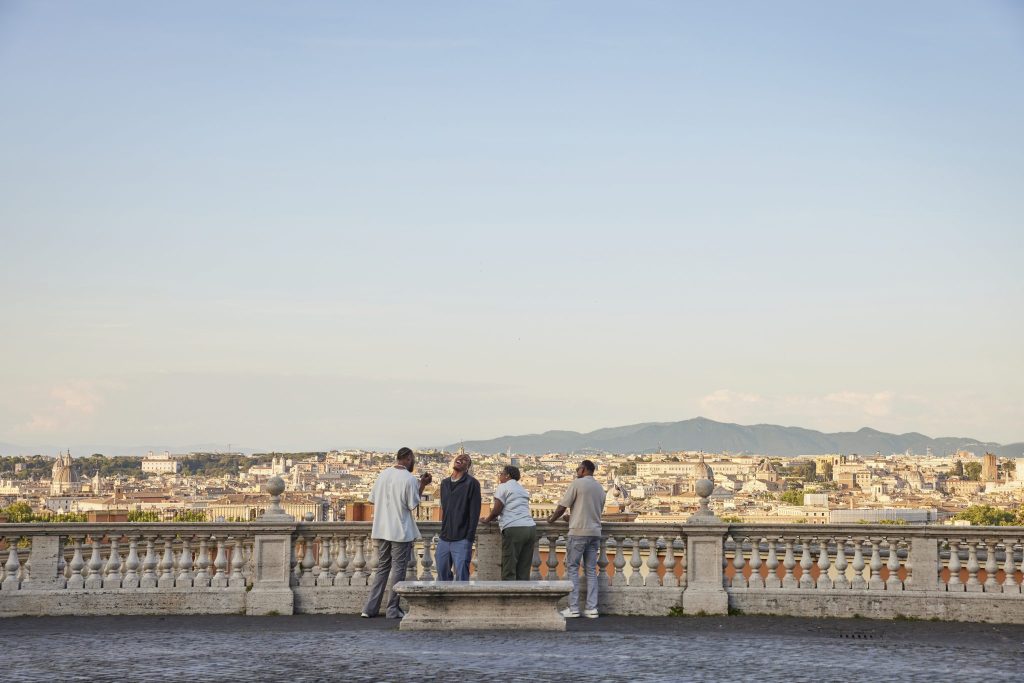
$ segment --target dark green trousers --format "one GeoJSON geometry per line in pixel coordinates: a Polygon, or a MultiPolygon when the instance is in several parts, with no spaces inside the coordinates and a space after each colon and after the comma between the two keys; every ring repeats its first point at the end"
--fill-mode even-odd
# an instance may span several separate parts
{"type": "Polygon", "coordinates": [[[508,527],[502,531],[502,581],[530,580],[536,533],[536,525],[526,527],[508,527]]]}

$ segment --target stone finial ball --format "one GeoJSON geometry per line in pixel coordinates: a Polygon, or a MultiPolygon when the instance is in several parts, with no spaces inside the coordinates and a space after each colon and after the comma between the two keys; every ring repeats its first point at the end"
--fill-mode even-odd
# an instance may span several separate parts
{"type": "Polygon", "coordinates": [[[266,491],[273,496],[279,496],[285,491],[285,481],[279,476],[274,476],[266,482],[266,491]]]}
{"type": "Polygon", "coordinates": [[[703,498],[710,496],[714,489],[714,486],[713,482],[707,479],[701,479],[696,482],[695,488],[697,495],[703,498]]]}
{"type": "Polygon", "coordinates": [[[310,512],[306,512],[304,515],[304,521],[308,522],[312,522],[314,519],[314,513],[310,512]]]}

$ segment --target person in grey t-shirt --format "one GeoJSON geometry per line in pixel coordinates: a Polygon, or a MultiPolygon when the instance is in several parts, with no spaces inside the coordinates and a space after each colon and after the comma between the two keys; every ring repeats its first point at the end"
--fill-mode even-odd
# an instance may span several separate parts
{"type": "Polygon", "coordinates": [[[577,477],[569,487],[556,508],[547,520],[549,524],[558,520],[567,510],[571,509],[566,555],[566,572],[573,588],[568,597],[568,606],[561,614],[568,619],[581,616],[579,605],[579,568],[582,561],[587,582],[587,592],[585,606],[582,615],[589,618],[597,618],[599,614],[597,609],[598,597],[597,562],[601,537],[601,514],[605,506],[606,491],[593,477],[596,466],[591,460],[583,460],[576,471],[577,477]]]}

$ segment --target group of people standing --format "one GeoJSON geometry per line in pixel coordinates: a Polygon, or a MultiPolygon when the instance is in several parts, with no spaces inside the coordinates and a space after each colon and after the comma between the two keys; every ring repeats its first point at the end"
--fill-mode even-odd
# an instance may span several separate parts
{"type": "MultiPolygon", "coordinates": [[[[469,581],[472,546],[479,523],[498,523],[502,539],[502,581],[529,580],[536,539],[536,524],[530,512],[530,493],[519,483],[520,470],[510,464],[501,470],[490,513],[481,519],[481,488],[478,480],[469,473],[473,461],[461,451],[452,462],[452,472],[440,484],[441,529],[435,551],[438,579],[442,581],[469,581]]],[[[390,575],[397,581],[405,577],[414,542],[420,535],[413,516],[426,486],[433,482],[430,473],[414,476],[415,452],[403,446],[396,454],[395,464],[379,474],[368,499],[375,506],[371,537],[379,542],[378,563],[371,581],[370,594],[360,616],[368,618],[378,616],[390,575]]],[[[546,522],[554,523],[570,511],[566,555],[566,572],[572,585],[567,608],[561,612],[566,618],[598,616],[597,559],[601,535],[601,515],[605,502],[605,490],[594,478],[595,464],[585,459],[576,470],[577,475],[546,522]],[[579,570],[582,563],[588,581],[584,610],[579,610],[579,570]]],[[[385,611],[386,618],[403,618],[398,594],[391,590],[385,611]]]]}

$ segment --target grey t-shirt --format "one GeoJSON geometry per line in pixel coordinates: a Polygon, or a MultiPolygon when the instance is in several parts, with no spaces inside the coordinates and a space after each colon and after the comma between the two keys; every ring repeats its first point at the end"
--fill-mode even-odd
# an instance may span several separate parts
{"type": "Polygon", "coordinates": [[[574,479],[558,504],[570,510],[569,536],[601,536],[601,514],[605,505],[606,493],[604,489],[591,475],[574,479]]]}

